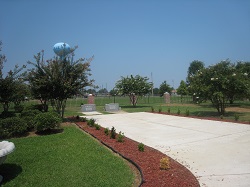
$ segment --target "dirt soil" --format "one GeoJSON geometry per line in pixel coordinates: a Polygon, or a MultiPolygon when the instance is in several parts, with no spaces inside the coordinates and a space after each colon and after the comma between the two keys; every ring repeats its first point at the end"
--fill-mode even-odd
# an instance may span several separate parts
{"type": "Polygon", "coordinates": [[[119,154],[135,163],[138,166],[142,173],[142,187],[198,187],[200,186],[198,181],[195,177],[189,170],[179,163],[161,152],[148,146],[144,146],[144,152],[140,152],[138,149],[138,145],[139,143],[124,136],[124,141],[120,143],[116,139],[112,139],[108,136],[106,136],[104,132],[104,128],[97,130],[93,127],[89,127],[86,122],[77,122],[73,121],[79,126],[78,127],[90,134],[109,147],[119,154]],[[168,157],[170,161],[170,168],[166,170],[160,169],[160,160],[164,157],[168,157]]]}

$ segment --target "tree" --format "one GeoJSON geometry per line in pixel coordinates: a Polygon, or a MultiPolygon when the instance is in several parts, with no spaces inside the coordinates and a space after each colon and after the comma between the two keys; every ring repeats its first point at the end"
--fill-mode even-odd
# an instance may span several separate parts
{"type": "Polygon", "coordinates": [[[243,73],[236,69],[234,64],[230,63],[228,59],[215,65],[205,68],[201,71],[198,71],[195,75],[191,77],[190,82],[190,90],[198,99],[201,102],[205,100],[210,100],[220,115],[224,115],[227,102],[234,99],[238,94],[245,93],[249,92],[249,87],[247,81],[247,74],[243,73]]]}
{"type": "Polygon", "coordinates": [[[80,94],[80,90],[87,86],[91,86],[93,81],[94,80],[88,80],[88,78],[91,74],[90,73],[90,63],[93,58],[87,59],[86,60],[82,58],[75,61],[73,59],[74,53],[75,48],[70,54],[63,58],[54,57],[54,58],[46,61],[46,63],[43,59],[43,51],[39,53],[35,56],[36,63],[31,62],[27,62],[35,67],[29,72],[28,79],[31,86],[32,92],[36,98],[40,98],[40,100],[46,101],[50,100],[54,109],[59,113],[63,119],[67,99],[75,95],[80,94]]]}
{"type": "Polygon", "coordinates": [[[125,77],[121,77],[121,80],[117,81],[116,86],[116,87],[121,95],[128,95],[131,103],[135,108],[139,97],[139,96],[143,96],[151,92],[152,87],[152,83],[147,81],[150,79],[146,77],[141,77],[140,75],[136,75],[135,78],[132,74],[129,78],[129,76],[125,77]]]}
{"type": "Polygon", "coordinates": [[[154,88],[153,91],[154,94],[158,95],[159,93],[159,88],[154,88]]]}
{"type": "MultiPolygon", "coordinates": [[[[5,77],[4,76],[2,71],[4,66],[3,67],[4,64],[7,60],[5,55],[4,54],[0,54],[0,103],[2,103],[3,107],[3,109],[6,113],[9,109],[10,103],[13,102],[21,101],[23,100],[19,98],[22,97],[23,97],[24,100],[25,95],[22,95],[23,89],[23,87],[19,86],[19,85],[23,83],[23,79],[22,78],[24,74],[20,72],[27,66],[22,66],[20,69],[18,65],[15,66],[14,70],[9,71],[5,77]]],[[[2,43],[0,40],[0,53],[2,49],[2,43]]]]}
{"type": "Polygon", "coordinates": [[[205,66],[203,62],[198,60],[195,60],[191,62],[190,65],[188,69],[187,76],[187,80],[188,84],[190,82],[190,78],[192,78],[192,76],[196,75],[198,71],[199,71],[205,68],[205,66]]]}
{"type": "Polygon", "coordinates": [[[163,96],[165,92],[172,93],[170,92],[174,89],[172,88],[171,88],[169,84],[168,85],[166,81],[165,81],[160,85],[159,92],[160,96],[163,96]]]}
{"type": "Polygon", "coordinates": [[[181,81],[179,87],[177,89],[177,94],[181,95],[181,103],[182,101],[183,95],[188,95],[188,91],[187,87],[188,89],[186,82],[182,80],[181,81]]]}

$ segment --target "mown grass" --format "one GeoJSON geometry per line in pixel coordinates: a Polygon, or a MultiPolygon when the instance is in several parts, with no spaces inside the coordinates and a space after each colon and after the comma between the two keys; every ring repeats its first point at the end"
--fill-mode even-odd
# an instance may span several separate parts
{"type": "Polygon", "coordinates": [[[129,167],[125,162],[125,161],[113,154],[99,143],[92,138],[73,126],[64,127],[64,132],[56,134],[43,136],[11,139],[10,141],[14,143],[16,147],[15,151],[9,155],[6,161],[0,167],[0,174],[4,176],[3,187],[23,186],[28,187],[45,187],[60,187],[66,186],[99,187],[122,186],[127,187],[132,185],[134,178],[133,174],[129,167]]]}

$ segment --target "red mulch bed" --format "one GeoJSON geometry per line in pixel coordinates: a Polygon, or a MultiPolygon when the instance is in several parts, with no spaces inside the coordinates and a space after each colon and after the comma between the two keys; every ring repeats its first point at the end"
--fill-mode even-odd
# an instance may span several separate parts
{"type": "Polygon", "coordinates": [[[125,137],[124,142],[120,143],[116,140],[112,139],[108,136],[106,136],[104,132],[104,128],[97,130],[93,127],[89,127],[86,122],[75,122],[79,127],[110,147],[117,152],[127,158],[133,161],[139,167],[141,171],[143,176],[143,180],[142,187],[167,187],[165,186],[172,187],[198,187],[200,186],[198,181],[192,173],[186,168],[182,165],[176,161],[170,158],[170,169],[166,170],[160,170],[160,159],[167,156],[159,151],[150,147],[144,145],[144,152],[140,152],[138,149],[138,145],[139,143],[135,141],[125,137]]]}

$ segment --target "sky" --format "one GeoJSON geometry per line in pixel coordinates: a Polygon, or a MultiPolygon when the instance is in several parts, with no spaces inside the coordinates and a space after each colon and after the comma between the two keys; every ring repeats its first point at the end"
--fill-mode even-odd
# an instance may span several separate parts
{"type": "Polygon", "coordinates": [[[250,0],[244,0],[69,0],[0,0],[0,39],[3,43],[2,52],[7,58],[3,71],[8,73],[16,64],[20,66],[25,65],[29,61],[35,62],[33,56],[42,50],[45,50],[45,59],[50,59],[54,57],[53,46],[59,42],[64,42],[73,47],[77,44],[78,48],[75,52],[75,59],[82,58],[89,58],[94,55],[94,59],[91,63],[91,79],[95,79],[95,85],[110,90],[114,87],[116,82],[123,76],[135,75],[146,76],[154,83],[154,87],[159,87],[162,82],[166,80],[169,85],[177,88],[182,80],[186,80],[188,67],[193,60],[200,60],[207,66],[218,63],[223,60],[228,59],[232,62],[241,61],[250,61],[250,0]]]}

